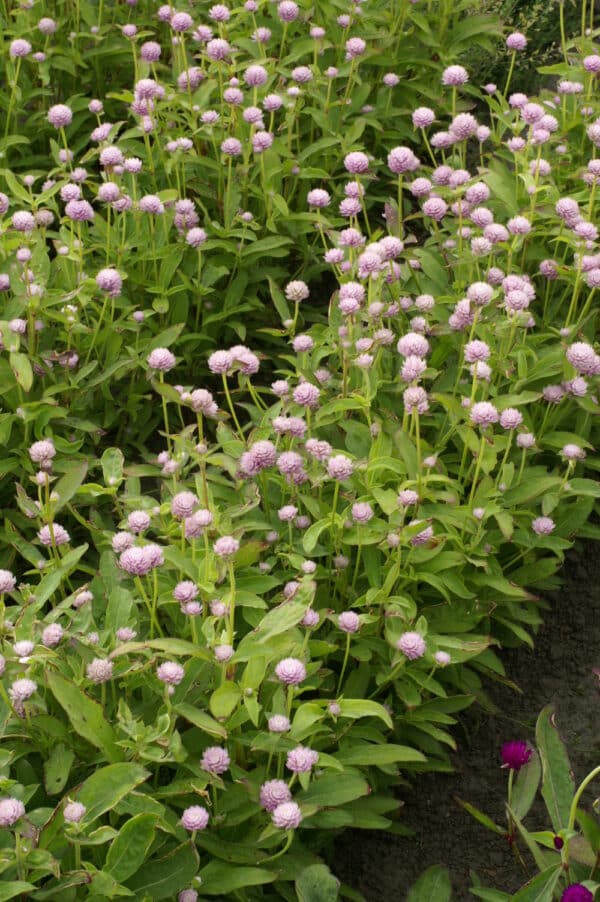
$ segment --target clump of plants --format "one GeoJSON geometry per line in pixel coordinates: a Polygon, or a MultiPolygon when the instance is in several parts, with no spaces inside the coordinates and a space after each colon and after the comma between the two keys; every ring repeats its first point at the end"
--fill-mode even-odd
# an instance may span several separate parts
{"type": "MultiPolygon", "coordinates": [[[[600,489],[592,477],[600,357],[595,347],[595,292],[600,276],[594,219],[599,131],[593,97],[600,60],[589,37],[568,48],[556,95],[531,99],[507,86],[485,90],[486,122],[475,119],[469,71],[449,56],[496,27],[491,19],[460,20],[455,4],[339,9],[323,5],[321,25],[292,0],[265,5],[250,0],[237,11],[220,4],[204,11],[75,6],[36,25],[46,50],[33,50],[30,6],[8,14],[5,193],[0,194],[2,322],[3,553],[0,577],[4,800],[0,800],[6,892],[34,899],[220,897],[309,899],[315,883],[338,893],[338,882],[318,859],[330,831],[348,827],[398,829],[393,787],[424,769],[448,769],[454,716],[480,696],[480,675],[504,674],[499,648],[531,640],[542,616],[537,591],[553,585],[565,551],[584,530],[600,489]],[[115,55],[108,96],[62,95],[55,72],[79,73],[81,48],[94,48],[84,78],[100,92],[102,66],[115,55]],[[442,57],[425,76],[403,52],[402,35],[442,57]]],[[[506,40],[513,53],[524,53],[528,38],[517,32],[506,40]]]]}

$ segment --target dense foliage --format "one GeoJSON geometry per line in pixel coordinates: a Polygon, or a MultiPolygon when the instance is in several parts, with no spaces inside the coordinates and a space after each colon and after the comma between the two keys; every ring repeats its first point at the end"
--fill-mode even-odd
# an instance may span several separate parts
{"type": "MultiPolygon", "coordinates": [[[[480,675],[504,676],[499,647],[530,640],[541,618],[538,590],[553,586],[564,552],[586,525],[600,489],[591,477],[600,359],[594,347],[600,264],[594,220],[600,131],[594,94],[600,58],[585,33],[564,48],[549,95],[532,101],[509,83],[480,90],[459,60],[473,42],[491,45],[499,24],[469,0],[338,5],[247,1],[242,8],[75,3],[2,6],[4,140],[0,216],[2,502],[2,776],[3,899],[172,898],[316,898],[336,898],[339,886],[318,858],[329,831],[347,826],[400,830],[392,786],[423,769],[447,769],[455,714],[484,695],[480,675]]],[[[508,38],[512,56],[526,52],[525,36],[508,38]]]]}

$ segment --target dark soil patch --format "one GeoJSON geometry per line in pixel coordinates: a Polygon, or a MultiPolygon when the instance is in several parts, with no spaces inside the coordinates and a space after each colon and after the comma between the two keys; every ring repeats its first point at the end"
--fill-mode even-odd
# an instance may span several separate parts
{"type": "MultiPolygon", "coordinates": [[[[600,684],[594,669],[600,666],[600,557],[598,547],[586,542],[570,555],[565,567],[563,588],[553,596],[533,650],[523,647],[503,652],[507,675],[522,688],[522,694],[496,683],[488,687],[490,696],[502,713],[492,716],[473,708],[462,717],[463,730],[457,734],[458,752],[452,757],[456,773],[420,775],[412,789],[401,795],[405,803],[403,822],[415,831],[411,838],[352,830],[337,839],[331,867],[342,881],[363,895],[366,902],[402,902],[415,879],[432,864],[443,864],[450,869],[455,900],[476,899],[469,893],[471,869],[485,885],[511,893],[526,880],[506,841],[490,833],[455,803],[454,796],[459,796],[503,823],[503,808],[506,792],[506,772],[500,768],[499,749],[503,742],[514,738],[534,740],[535,721],[541,709],[551,703],[555,708],[557,725],[568,747],[571,764],[577,782],[600,762],[600,684]]],[[[543,808],[533,810],[527,824],[534,829],[547,829],[550,825],[543,817],[543,808]]]]}

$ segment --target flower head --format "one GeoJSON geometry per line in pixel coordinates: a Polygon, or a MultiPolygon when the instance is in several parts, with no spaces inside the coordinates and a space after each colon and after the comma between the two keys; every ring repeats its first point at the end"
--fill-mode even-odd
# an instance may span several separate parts
{"type": "Polygon", "coordinates": [[[267,812],[272,812],[280,805],[290,801],[292,797],[291,792],[286,782],[282,780],[271,780],[262,784],[260,791],[260,804],[267,812]]]}
{"type": "Polygon", "coordinates": [[[287,685],[296,685],[303,681],[306,677],[306,668],[302,661],[292,657],[281,659],[275,669],[275,673],[279,681],[287,685]]]}
{"type": "Polygon", "coordinates": [[[4,827],[9,826],[13,826],[19,819],[25,815],[25,808],[23,802],[15,798],[9,797],[0,800],[0,826],[4,827]]]}
{"type": "Polygon", "coordinates": [[[292,801],[288,801],[277,806],[272,813],[272,821],[275,826],[287,830],[292,830],[298,827],[302,820],[302,815],[298,804],[292,801]]]}
{"type": "Polygon", "coordinates": [[[501,750],[501,756],[504,767],[517,771],[521,769],[530,759],[533,753],[533,749],[528,746],[527,742],[520,740],[513,740],[503,744],[501,750]]]}
{"type": "Polygon", "coordinates": [[[207,826],[209,821],[209,812],[202,806],[196,805],[188,807],[182,814],[181,821],[182,826],[187,830],[192,831],[204,830],[207,826]]]}
{"type": "Polygon", "coordinates": [[[200,763],[201,768],[213,774],[222,774],[228,770],[230,763],[230,757],[226,749],[216,746],[214,747],[208,747],[203,754],[200,763]]]}
{"type": "Polygon", "coordinates": [[[422,657],[425,653],[426,649],[426,645],[425,641],[421,635],[414,631],[407,631],[401,635],[396,644],[397,649],[401,651],[408,659],[413,660],[422,657]]]}

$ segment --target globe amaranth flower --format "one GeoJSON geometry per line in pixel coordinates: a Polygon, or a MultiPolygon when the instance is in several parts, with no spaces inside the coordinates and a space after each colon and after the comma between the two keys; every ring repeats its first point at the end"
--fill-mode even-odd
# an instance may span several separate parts
{"type": "Polygon", "coordinates": [[[426,649],[426,643],[422,636],[417,631],[407,631],[400,636],[396,643],[396,648],[404,654],[404,656],[410,660],[414,660],[424,656],[426,649]]]}
{"type": "Polygon", "coordinates": [[[286,782],[282,780],[274,779],[266,782],[261,785],[259,799],[262,808],[269,812],[273,812],[278,806],[290,801],[293,798],[291,792],[286,782]]]}
{"type": "Polygon", "coordinates": [[[0,572],[0,594],[13,591],[16,585],[16,579],[12,572],[7,570],[1,569],[0,572]]]}
{"type": "Polygon", "coordinates": [[[184,668],[176,662],[167,661],[158,666],[157,671],[157,676],[160,681],[170,686],[179,685],[185,676],[184,668]]]}
{"type": "Polygon", "coordinates": [[[435,662],[440,666],[444,667],[451,663],[451,656],[446,652],[442,650],[435,652],[434,657],[435,662]]]}
{"type": "Polygon", "coordinates": [[[193,492],[187,491],[178,492],[172,499],[171,504],[171,512],[176,519],[184,519],[192,515],[194,508],[199,502],[198,498],[193,492]]]}
{"type": "Polygon", "coordinates": [[[57,104],[49,108],[47,115],[48,122],[56,128],[63,128],[71,124],[73,116],[72,110],[67,106],[63,104],[57,104]]]}
{"type": "Polygon", "coordinates": [[[402,146],[397,146],[389,152],[387,160],[389,169],[395,174],[402,174],[414,171],[419,168],[421,164],[419,160],[410,148],[402,146]]]}
{"type": "Polygon", "coordinates": [[[54,522],[52,526],[48,525],[44,525],[38,532],[38,538],[41,543],[46,546],[49,547],[53,545],[57,546],[69,543],[70,539],[69,532],[60,525],[54,522]]]}
{"type": "Polygon", "coordinates": [[[302,814],[299,805],[292,801],[287,801],[277,806],[272,813],[272,822],[277,827],[286,830],[292,830],[298,827],[302,820],[302,814]]]}
{"type": "Polygon", "coordinates": [[[502,766],[512,770],[518,771],[526,764],[528,763],[533,753],[533,750],[526,741],[518,740],[513,740],[503,744],[501,750],[502,766]]]}
{"type": "Polygon", "coordinates": [[[300,745],[289,751],[286,760],[286,768],[294,773],[309,773],[318,761],[318,752],[307,747],[300,745]]]}
{"type": "Polygon", "coordinates": [[[25,815],[25,808],[22,801],[13,797],[9,797],[0,800],[0,827],[12,826],[21,818],[25,815]]]}
{"type": "Polygon", "coordinates": [[[209,813],[203,806],[195,805],[189,807],[182,812],[181,822],[182,826],[189,831],[194,831],[203,830],[207,827],[209,820],[209,813]]]}
{"type": "Polygon", "coordinates": [[[302,661],[296,658],[289,657],[281,660],[277,665],[275,669],[275,673],[279,681],[287,685],[297,685],[306,678],[306,668],[302,661]]]}
{"type": "Polygon", "coordinates": [[[332,478],[338,481],[343,481],[349,478],[353,472],[353,463],[350,459],[343,455],[335,455],[330,457],[327,464],[328,475],[332,478]]]}
{"type": "Polygon", "coordinates": [[[171,351],[166,348],[156,348],[148,355],[147,360],[148,365],[151,369],[163,372],[166,372],[172,369],[176,364],[176,360],[171,351]]]}
{"type": "Polygon", "coordinates": [[[70,802],[64,807],[63,814],[64,820],[70,823],[80,823],[86,812],[86,806],[79,802],[75,801],[76,802],[70,802]]]}
{"type": "Polygon", "coordinates": [[[532,530],[538,535],[549,535],[555,530],[555,522],[549,517],[541,516],[533,520],[532,525],[532,530]]]}
{"type": "Polygon", "coordinates": [[[54,647],[59,644],[63,636],[63,629],[61,625],[57,623],[54,623],[47,626],[42,632],[41,641],[45,647],[50,648],[54,647]]]}
{"type": "Polygon", "coordinates": [[[283,733],[288,731],[291,727],[289,719],[284,715],[276,714],[269,718],[268,725],[269,732],[276,733],[283,733]]]}
{"type": "Polygon", "coordinates": [[[473,404],[470,413],[470,419],[473,424],[486,427],[498,422],[500,415],[494,405],[490,402],[483,401],[473,404]]]}
{"type": "Polygon", "coordinates": [[[113,662],[105,659],[95,658],[87,665],[86,672],[88,679],[97,684],[102,684],[112,679],[113,673],[113,662]]]}
{"type": "Polygon", "coordinates": [[[232,658],[234,653],[234,647],[228,644],[222,644],[214,647],[213,652],[214,652],[215,660],[220,663],[226,663],[232,658]]]}
{"type": "Polygon", "coordinates": [[[368,171],[369,167],[369,159],[365,153],[356,151],[358,152],[352,152],[346,155],[344,159],[344,165],[347,171],[354,174],[359,174],[368,171]]]}
{"type": "Polygon", "coordinates": [[[230,765],[230,757],[226,749],[216,746],[214,747],[208,747],[203,754],[200,763],[202,769],[210,773],[219,775],[226,772],[230,765]]]}
{"type": "Polygon", "coordinates": [[[594,897],[593,893],[581,884],[570,884],[563,892],[560,898],[560,902],[593,902],[594,897]]]}
{"type": "Polygon", "coordinates": [[[322,208],[328,206],[331,202],[331,196],[325,189],[313,189],[307,193],[307,202],[309,207],[322,208]]]}
{"type": "Polygon", "coordinates": [[[345,611],[340,614],[337,619],[337,623],[340,630],[349,634],[359,631],[360,626],[360,618],[354,611],[345,611]]]}
{"type": "Polygon", "coordinates": [[[224,536],[218,539],[217,539],[213,546],[213,549],[216,555],[223,558],[229,558],[236,554],[239,549],[240,545],[238,540],[231,536],[224,536]]]}

